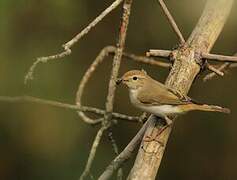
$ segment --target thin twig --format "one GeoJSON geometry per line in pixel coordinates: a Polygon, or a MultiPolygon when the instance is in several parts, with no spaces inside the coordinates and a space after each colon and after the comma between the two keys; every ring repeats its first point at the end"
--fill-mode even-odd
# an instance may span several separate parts
{"type": "Polygon", "coordinates": [[[175,21],[168,9],[163,0],[158,0],[159,3],[169,22],[172,28],[176,34],[181,44],[184,44],[185,42],[185,40],[182,34],[175,21]]]}
{"type": "Polygon", "coordinates": [[[86,27],[72,39],[63,45],[64,51],[60,53],[54,55],[43,57],[37,58],[37,59],[29,69],[24,79],[24,81],[25,85],[28,81],[34,79],[33,74],[35,70],[35,69],[39,63],[45,63],[49,61],[50,60],[61,58],[71,54],[71,50],[70,48],[76,43],[84,36],[95,26],[105,17],[119,5],[123,0],[116,0],[107,8],[98,16],[86,27]]]}
{"type": "Polygon", "coordinates": [[[118,6],[123,0],[116,0],[98,16],[84,29],[74,37],[70,41],[63,45],[64,48],[69,49],[76,43],[85,35],[95,26],[106,16],[118,6]]]}
{"type": "Polygon", "coordinates": [[[24,84],[28,84],[26,83],[30,80],[33,80],[34,77],[33,74],[38,64],[42,63],[46,63],[50,60],[55,59],[62,58],[70,54],[71,54],[71,50],[69,49],[65,49],[65,51],[59,54],[53,55],[46,57],[41,57],[37,58],[35,62],[32,64],[27,73],[25,76],[24,80],[24,84]]]}
{"type": "Polygon", "coordinates": [[[237,63],[237,57],[235,56],[229,56],[214,54],[204,53],[200,54],[203,56],[201,57],[210,61],[226,62],[232,62],[237,63]]]}
{"type": "Polygon", "coordinates": [[[123,15],[121,24],[120,29],[119,37],[117,45],[117,49],[113,60],[112,70],[110,79],[109,83],[108,92],[106,103],[106,109],[107,113],[105,116],[104,124],[109,124],[112,117],[111,115],[112,115],[114,101],[116,86],[116,82],[118,75],[119,70],[122,58],[123,51],[124,49],[127,32],[127,28],[128,28],[130,14],[132,2],[132,0],[125,0],[123,6],[123,15]]]}
{"type": "Polygon", "coordinates": [[[162,50],[154,49],[150,49],[146,54],[146,56],[149,56],[147,57],[151,56],[155,56],[159,57],[166,58],[168,59],[172,53],[172,51],[170,50],[162,50]]]}
{"type": "Polygon", "coordinates": [[[99,131],[98,131],[93,143],[93,144],[91,148],[89,156],[85,169],[79,179],[79,180],[83,180],[87,177],[90,172],[91,167],[94,160],[97,149],[100,142],[103,134],[106,129],[104,126],[102,126],[99,131]]]}
{"type": "Polygon", "coordinates": [[[167,68],[171,67],[171,63],[162,62],[149,57],[144,56],[140,56],[133,54],[124,52],[123,55],[123,56],[131,59],[140,63],[143,63],[153,65],[167,68]]]}
{"type": "Polygon", "coordinates": [[[217,68],[212,65],[208,63],[206,63],[206,68],[210,70],[211,72],[212,70],[214,74],[215,72],[215,74],[220,76],[224,76],[224,73],[219,69],[221,68],[217,68]]]}
{"type": "MultiPolygon", "coordinates": [[[[119,152],[117,144],[113,136],[112,130],[110,127],[109,130],[108,136],[111,143],[116,156],[120,155],[119,154],[119,152]]],[[[123,172],[122,168],[120,168],[117,173],[117,180],[122,180],[123,178],[123,172]]]]}
{"type": "MultiPolygon", "coordinates": [[[[105,111],[101,109],[92,107],[84,106],[78,107],[80,106],[64,103],[56,101],[48,100],[38,98],[29,96],[18,96],[14,97],[4,96],[0,96],[0,101],[3,102],[13,103],[22,102],[28,102],[41,104],[68,109],[80,111],[89,112],[94,113],[98,115],[104,115],[105,113],[105,111]]],[[[141,118],[139,117],[134,116],[130,116],[118,113],[113,112],[112,115],[114,118],[131,122],[141,122],[141,118]]],[[[96,124],[102,122],[100,121],[93,121],[91,122],[85,122],[91,124],[96,124]]]]}
{"type": "MultiPolygon", "coordinates": [[[[214,72],[210,72],[212,73],[207,74],[203,79],[204,82],[208,81],[209,80],[210,80],[218,74],[214,72]]],[[[228,63],[225,63],[221,65],[219,65],[221,66],[217,68],[219,72],[220,71],[221,72],[222,71],[230,65],[230,63],[226,62],[228,63]]],[[[222,73],[224,74],[223,71],[222,73]]]]}
{"type": "Polygon", "coordinates": [[[121,153],[109,164],[105,170],[100,176],[98,179],[99,180],[106,180],[110,179],[114,172],[118,169],[130,158],[134,151],[140,143],[149,124],[150,124],[157,120],[156,119],[154,115],[153,118],[151,118],[148,120],[146,122],[139,131],[136,135],[129,143],[121,153]]]}

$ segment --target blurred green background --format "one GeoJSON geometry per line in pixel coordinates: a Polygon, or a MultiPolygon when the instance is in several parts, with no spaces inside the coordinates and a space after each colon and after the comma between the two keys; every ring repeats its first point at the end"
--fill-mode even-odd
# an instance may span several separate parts
{"type": "MultiPolygon", "coordinates": [[[[113,2],[111,0],[0,0],[0,95],[13,96],[25,94],[58,101],[73,103],[78,84],[89,65],[104,46],[116,44],[121,12],[121,6],[104,19],[101,23],[72,48],[73,54],[63,59],[59,59],[37,67],[35,74],[35,79],[25,86],[23,82],[24,76],[36,57],[53,54],[61,50],[61,45],[69,40],[81,30],[103,10],[113,2]]],[[[98,127],[91,127],[80,120],[74,111],[36,104],[28,103],[21,103],[13,104],[0,102],[0,180],[7,180],[74,180],[79,177],[85,166],[89,151],[98,127]]],[[[211,179],[220,180],[226,179],[231,180],[237,178],[237,140],[236,121],[237,113],[234,109],[237,105],[236,96],[237,86],[236,82],[237,72],[234,68],[222,78],[217,78],[207,83],[202,82],[203,75],[199,76],[193,85],[189,95],[198,101],[213,104],[217,104],[231,108],[233,114],[229,115],[201,112],[193,112],[178,118],[168,144],[158,176],[160,180],[176,179],[189,180],[211,179]]],[[[128,34],[126,50],[141,55],[151,48],[170,49],[177,45],[177,40],[156,1],[144,1],[134,1],[128,34]]],[[[186,38],[188,37],[200,16],[206,1],[186,0],[166,0],[167,4],[186,38]]],[[[112,58],[110,56],[98,69],[87,87],[83,100],[83,104],[103,108],[106,96],[112,58]]],[[[237,3],[235,3],[230,16],[221,35],[211,52],[231,55],[237,51],[237,10],[237,3]]],[[[97,177],[115,156],[106,134],[100,145],[92,169],[93,176],[97,177]]],[[[140,128],[139,124],[120,122],[113,129],[113,134],[121,151],[140,128]]],[[[120,75],[131,69],[144,69],[156,79],[164,81],[168,73],[167,69],[136,63],[123,60],[120,75]]],[[[116,94],[115,111],[129,114],[140,114],[129,102],[126,89],[119,87],[116,94]]],[[[129,172],[134,159],[131,159],[125,166],[125,173],[129,172]]]]}

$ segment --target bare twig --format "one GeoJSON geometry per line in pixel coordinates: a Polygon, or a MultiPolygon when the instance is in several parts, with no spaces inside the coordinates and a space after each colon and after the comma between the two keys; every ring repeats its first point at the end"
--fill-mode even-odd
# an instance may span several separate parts
{"type": "Polygon", "coordinates": [[[26,83],[30,80],[33,80],[34,77],[33,74],[38,64],[42,63],[46,63],[50,60],[60,58],[62,58],[70,54],[71,54],[71,50],[69,49],[65,49],[65,51],[59,54],[54,55],[46,57],[41,57],[37,58],[37,59],[32,65],[29,69],[26,75],[25,76],[24,80],[24,84],[28,84],[26,83]]]}
{"type": "MultiPolygon", "coordinates": [[[[94,113],[98,115],[104,115],[105,113],[105,111],[104,110],[92,107],[84,106],[78,107],[80,106],[64,103],[56,101],[47,100],[29,96],[20,96],[14,97],[4,96],[0,96],[0,101],[3,102],[13,103],[22,102],[28,102],[41,104],[53,106],[62,108],[80,111],[89,112],[94,113]]],[[[139,117],[133,116],[129,116],[122,114],[113,112],[112,115],[114,118],[131,122],[141,122],[141,118],[139,117]]],[[[102,122],[100,121],[93,121],[91,122],[85,122],[91,124],[96,124],[102,122]]]]}
{"type": "Polygon", "coordinates": [[[90,172],[90,171],[93,161],[94,160],[97,149],[100,142],[103,134],[106,129],[104,126],[102,126],[99,131],[98,131],[93,143],[93,144],[91,148],[89,156],[85,169],[79,179],[80,180],[82,180],[86,178],[90,172]]]}
{"type": "Polygon", "coordinates": [[[123,56],[131,59],[137,62],[142,63],[148,64],[156,66],[164,67],[166,68],[171,67],[171,64],[169,63],[159,61],[149,57],[149,58],[145,56],[140,56],[129,53],[124,52],[123,55],[123,56]]]}
{"type": "MultiPolygon", "coordinates": [[[[111,143],[116,156],[120,155],[119,154],[119,152],[117,144],[114,138],[112,133],[112,129],[110,127],[109,130],[108,136],[111,143]]],[[[122,180],[123,178],[123,172],[122,168],[120,168],[117,173],[117,180],[122,180]]]]}
{"type": "Polygon", "coordinates": [[[158,0],[159,3],[169,22],[172,28],[176,34],[181,44],[184,44],[185,42],[185,40],[175,21],[168,9],[163,0],[158,0]]]}
{"type": "MultiPolygon", "coordinates": [[[[224,71],[225,69],[235,67],[237,64],[237,63],[232,64],[228,62],[225,63],[221,65],[217,68],[219,71],[224,71]]],[[[204,82],[208,81],[209,80],[210,80],[216,76],[216,73],[212,72],[212,73],[207,74],[203,79],[204,82]]],[[[237,56],[237,53],[236,53],[232,56],[237,56]]]]}
{"type": "Polygon", "coordinates": [[[104,123],[107,124],[109,124],[112,117],[111,115],[113,110],[114,99],[116,87],[116,82],[118,75],[119,70],[122,58],[123,51],[124,49],[127,32],[127,28],[128,28],[130,14],[132,2],[132,0],[126,0],[124,1],[123,10],[123,16],[120,28],[119,38],[117,46],[117,48],[113,61],[111,76],[110,78],[108,92],[106,104],[106,108],[107,114],[105,115],[105,119],[104,123]]]}
{"type": "Polygon", "coordinates": [[[214,74],[215,72],[215,74],[220,76],[224,76],[224,74],[220,69],[215,67],[212,65],[208,63],[206,63],[206,68],[210,70],[211,72],[212,70],[214,74]]]}
{"type": "Polygon", "coordinates": [[[172,52],[171,50],[161,50],[155,49],[151,49],[145,54],[148,56],[155,56],[165,58],[169,58],[172,52]]]}
{"type": "Polygon", "coordinates": [[[137,147],[141,141],[145,132],[146,129],[148,125],[152,123],[157,120],[155,116],[152,117],[154,118],[151,118],[148,120],[146,122],[136,135],[129,143],[123,151],[109,164],[105,170],[100,176],[98,180],[106,180],[110,179],[114,172],[122,166],[131,156],[134,151],[137,147]]]}
{"type": "Polygon", "coordinates": [[[98,16],[84,29],[74,37],[70,41],[63,45],[64,48],[67,49],[71,48],[75,43],[76,43],[85,35],[95,26],[106,16],[118,6],[123,0],[116,0],[107,8],[98,16]]]}
{"type": "MultiPolygon", "coordinates": [[[[214,72],[212,72],[208,74],[203,78],[204,83],[205,82],[209,80],[210,80],[218,74],[214,72]]],[[[228,63],[225,63],[221,65],[219,65],[221,66],[216,69],[224,74],[223,75],[225,74],[223,72],[221,72],[231,64],[227,62],[228,63]]]]}
{"type": "Polygon", "coordinates": [[[61,58],[71,54],[71,50],[70,48],[76,43],[84,36],[95,26],[106,16],[118,6],[123,0],[116,0],[107,8],[98,16],[85,28],[72,39],[68,42],[63,45],[64,51],[60,53],[54,55],[43,57],[37,58],[37,59],[30,68],[25,77],[24,81],[25,85],[28,81],[33,79],[33,74],[36,67],[39,63],[45,63],[49,61],[50,60],[61,58]]]}
{"type": "Polygon", "coordinates": [[[214,54],[204,53],[200,54],[202,55],[202,58],[204,58],[210,61],[226,62],[230,62],[237,63],[237,57],[235,56],[229,56],[214,54]]]}

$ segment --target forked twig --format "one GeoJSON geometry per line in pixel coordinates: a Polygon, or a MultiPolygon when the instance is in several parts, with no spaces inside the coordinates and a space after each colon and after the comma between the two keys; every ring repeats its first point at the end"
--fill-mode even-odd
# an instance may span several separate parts
{"type": "MultiPolygon", "coordinates": [[[[224,63],[217,68],[220,72],[221,72],[227,69],[227,68],[231,68],[236,66],[237,63],[235,63],[231,64],[230,62],[226,62],[224,63]]],[[[208,81],[209,80],[210,80],[216,76],[216,73],[212,73],[214,72],[207,74],[203,79],[204,82],[208,81]]],[[[236,53],[232,56],[237,56],[237,53],[236,53]]]]}
{"type": "Polygon", "coordinates": [[[37,59],[30,68],[26,75],[24,79],[24,81],[25,85],[28,81],[33,79],[33,74],[35,70],[35,69],[39,63],[45,63],[49,61],[50,60],[61,58],[71,54],[71,50],[70,48],[76,43],[84,36],[95,26],[106,16],[118,6],[123,0],[116,0],[107,8],[98,16],[85,28],[72,39],[63,45],[64,51],[60,53],[54,55],[43,57],[37,58],[37,59]]]}
{"type": "Polygon", "coordinates": [[[41,57],[37,58],[35,62],[32,64],[27,73],[25,76],[24,80],[24,84],[28,84],[26,83],[30,80],[33,80],[34,77],[33,74],[38,64],[42,63],[46,63],[50,60],[55,59],[62,58],[70,54],[71,54],[71,50],[69,49],[65,49],[65,51],[59,54],[54,55],[46,57],[41,57]]]}

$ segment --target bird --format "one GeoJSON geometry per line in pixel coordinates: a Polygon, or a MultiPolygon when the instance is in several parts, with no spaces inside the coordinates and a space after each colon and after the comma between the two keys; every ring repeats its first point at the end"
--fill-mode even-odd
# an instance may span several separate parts
{"type": "Polygon", "coordinates": [[[116,84],[124,84],[128,87],[129,91],[129,95],[131,103],[137,108],[145,112],[153,114],[165,120],[168,126],[172,124],[172,120],[168,117],[175,115],[183,114],[187,112],[196,110],[203,111],[209,111],[226,113],[230,113],[229,109],[214,105],[210,105],[198,103],[189,97],[185,95],[183,95],[179,92],[172,89],[168,87],[164,84],[154,79],[148,75],[146,71],[142,70],[131,70],[126,72],[123,76],[116,81],[116,84]]]}

